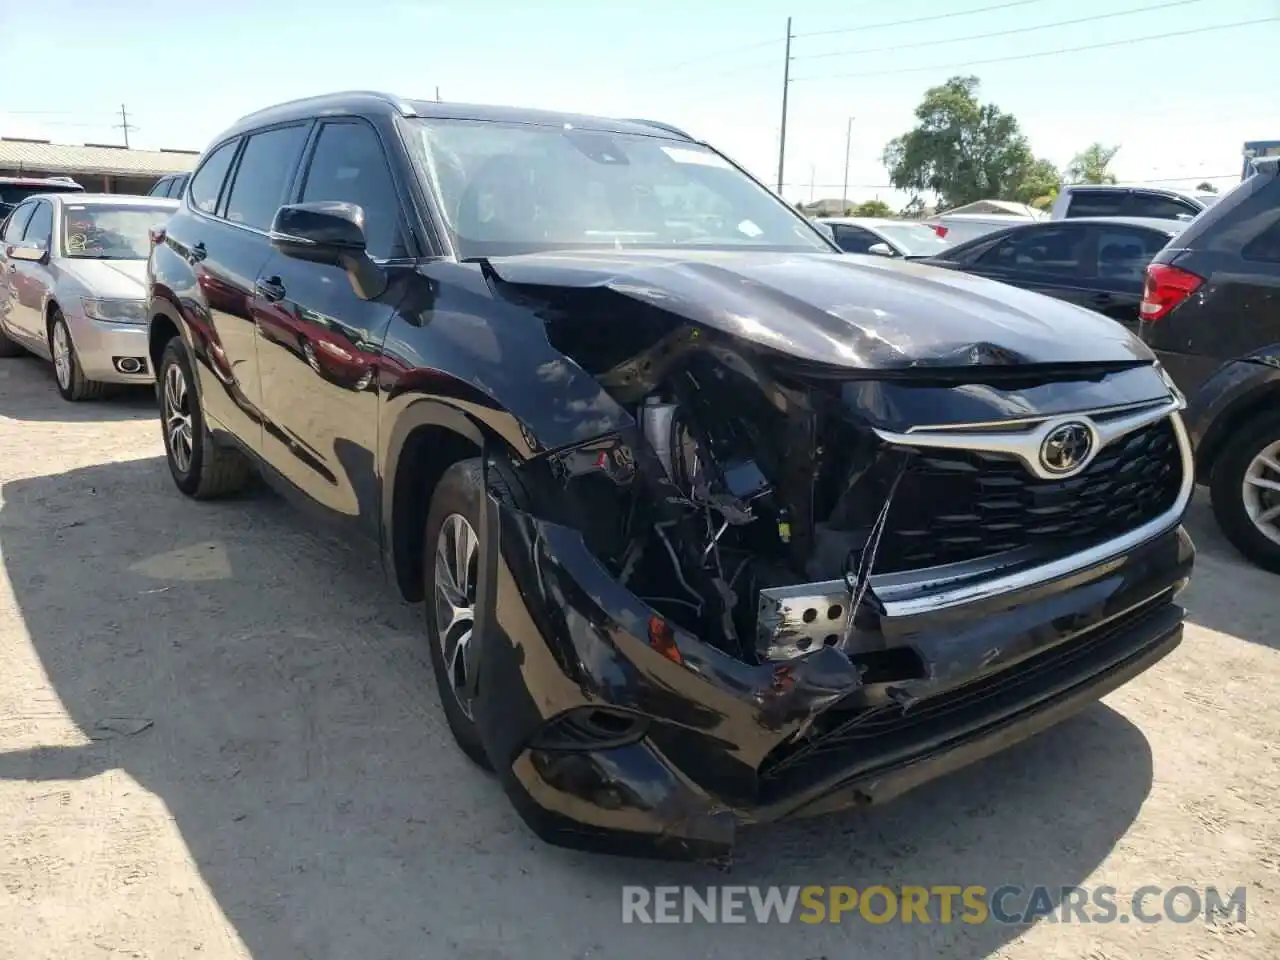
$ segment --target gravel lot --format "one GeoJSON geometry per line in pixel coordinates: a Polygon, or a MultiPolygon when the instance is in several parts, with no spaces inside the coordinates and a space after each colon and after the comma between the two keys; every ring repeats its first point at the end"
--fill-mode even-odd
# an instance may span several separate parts
{"type": "Polygon", "coordinates": [[[463,760],[444,727],[420,638],[419,611],[399,602],[373,559],[330,540],[269,492],[219,504],[192,504],[177,494],[166,472],[152,400],[146,393],[78,407],[60,401],[45,366],[27,358],[0,365],[0,958],[77,958],[393,960],[412,958],[751,958],[1141,958],[1279,957],[1280,794],[1280,580],[1246,566],[1221,539],[1200,502],[1190,522],[1202,554],[1188,601],[1192,620],[1180,651],[1107,701],[1026,744],[877,811],[750,831],[730,878],[704,868],[588,856],[547,847],[526,831],[492,780],[463,760]],[[894,925],[624,927],[620,922],[621,884],[778,884],[1111,884],[1125,897],[1144,884],[1248,886],[1248,919],[1180,924],[894,925]]]}

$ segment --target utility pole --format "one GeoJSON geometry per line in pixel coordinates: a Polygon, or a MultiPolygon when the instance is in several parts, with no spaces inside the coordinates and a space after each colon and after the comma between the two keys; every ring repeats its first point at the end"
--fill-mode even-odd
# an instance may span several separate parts
{"type": "Polygon", "coordinates": [[[810,175],[811,173],[810,181],[810,201],[811,205],[815,201],[816,177],[815,166],[810,163],[810,175]]]}
{"type": "Polygon", "coordinates": [[[114,126],[122,130],[125,148],[129,149],[129,131],[139,129],[128,122],[126,104],[121,104],[120,113],[122,119],[122,123],[114,126]]]}
{"type": "Polygon", "coordinates": [[[789,84],[789,70],[791,59],[790,53],[792,36],[792,18],[788,17],[787,22],[783,86],[781,112],[781,127],[779,149],[778,180],[777,188],[780,196],[783,190],[787,123],[787,115],[789,84]]]}
{"type": "Polygon", "coordinates": [[[437,103],[441,102],[440,89],[438,84],[435,89],[436,92],[435,99],[437,103]]]}
{"type": "Polygon", "coordinates": [[[846,147],[844,165],[844,179],[841,196],[841,202],[847,209],[848,203],[848,183],[851,141],[851,133],[853,117],[849,117],[847,123],[846,147]]]}

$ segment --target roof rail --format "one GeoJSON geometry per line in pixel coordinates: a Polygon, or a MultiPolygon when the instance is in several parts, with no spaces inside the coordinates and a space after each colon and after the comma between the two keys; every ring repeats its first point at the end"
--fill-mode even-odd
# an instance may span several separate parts
{"type": "Polygon", "coordinates": [[[694,138],[681,129],[670,124],[657,121],[635,118],[624,118],[624,122],[633,123],[653,127],[686,140],[693,142],[694,138]]]}
{"type": "Polygon", "coordinates": [[[367,97],[379,100],[398,111],[402,116],[411,117],[417,114],[405,99],[384,92],[363,90],[352,90],[350,91],[339,91],[300,98],[271,105],[241,116],[237,122],[242,122],[284,107],[292,107],[350,97],[367,97]]]}

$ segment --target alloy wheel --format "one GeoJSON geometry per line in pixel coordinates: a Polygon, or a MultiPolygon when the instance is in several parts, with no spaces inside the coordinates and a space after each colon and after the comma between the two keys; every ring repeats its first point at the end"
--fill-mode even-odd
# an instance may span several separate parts
{"type": "Polygon", "coordinates": [[[190,407],[190,396],[183,370],[179,364],[171,363],[165,371],[163,394],[163,408],[167,445],[175,467],[184,475],[190,471],[193,453],[193,438],[192,415],[190,407]]]}
{"type": "Polygon", "coordinates": [[[71,346],[65,323],[59,320],[54,323],[52,341],[52,350],[56,377],[59,385],[65,391],[70,390],[72,383],[72,369],[73,359],[71,346]]]}
{"type": "Polygon", "coordinates": [[[465,692],[471,664],[469,658],[475,621],[476,583],[478,576],[479,538],[468,520],[459,514],[450,514],[445,519],[438,536],[435,557],[435,612],[437,633],[451,688],[462,712],[471,719],[471,703],[465,692]]]}
{"type": "Polygon", "coordinates": [[[1263,536],[1280,545],[1280,439],[1262,449],[1252,460],[1244,475],[1242,487],[1243,504],[1250,520],[1263,536]]]}

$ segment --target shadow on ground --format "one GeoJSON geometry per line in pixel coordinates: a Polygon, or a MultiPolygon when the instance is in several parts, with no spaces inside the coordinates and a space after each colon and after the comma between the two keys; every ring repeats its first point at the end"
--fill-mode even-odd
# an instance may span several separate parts
{"type": "Polygon", "coordinates": [[[1032,741],[875,811],[748,831],[730,876],[699,867],[597,857],[548,847],[526,831],[492,780],[461,759],[441,721],[414,610],[394,599],[374,561],[315,534],[284,503],[267,494],[220,504],[193,504],[176,494],[160,458],[104,465],[5,484],[0,512],[0,548],[32,644],[62,704],[93,743],[0,754],[0,778],[42,781],[85,778],[119,768],[164,801],[218,906],[256,960],[442,957],[485,958],[842,958],[985,958],[1021,931],[1008,925],[868,925],[855,919],[838,926],[625,927],[620,923],[622,884],[1040,884],[1070,886],[1085,881],[1135,819],[1151,786],[1152,758],[1142,732],[1102,704],[1032,741]]]}
{"type": "Polygon", "coordinates": [[[153,386],[138,386],[110,385],[102,399],[77,403],[65,401],[58,392],[52,365],[32,355],[14,358],[0,358],[0,379],[21,377],[22,391],[0,391],[8,402],[0,404],[0,416],[22,421],[67,422],[113,422],[131,420],[158,419],[155,390],[153,386]],[[16,404],[11,401],[19,397],[22,401],[16,404]]]}

